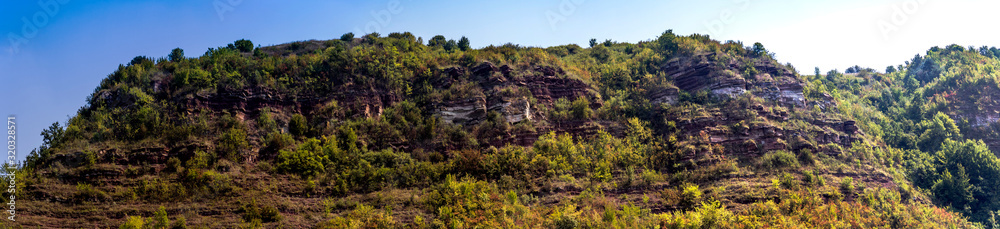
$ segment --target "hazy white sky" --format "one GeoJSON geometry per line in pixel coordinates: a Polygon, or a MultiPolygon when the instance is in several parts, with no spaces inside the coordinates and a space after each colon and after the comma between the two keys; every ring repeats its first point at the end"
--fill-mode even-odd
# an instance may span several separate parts
{"type": "Polygon", "coordinates": [[[933,46],[956,44],[967,46],[999,46],[1000,2],[964,0],[846,0],[839,1],[717,0],[712,1],[668,0],[605,1],[591,0],[558,0],[462,1],[456,0],[284,1],[236,0],[186,0],[164,1],[106,0],[102,1],[32,0],[26,1],[0,0],[0,70],[0,116],[17,115],[21,131],[19,159],[42,142],[37,133],[53,122],[64,122],[80,108],[102,79],[135,56],[165,57],[174,47],[184,48],[188,57],[200,56],[208,47],[217,47],[245,38],[263,46],[310,39],[334,39],[347,32],[362,34],[370,30],[382,33],[408,31],[425,39],[440,34],[452,39],[467,36],[474,47],[510,43],[543,47],[574,43],[585,46],[590,38],[632,42],[653,39],[669,28],[682,35],[695,33],[708,34],[716,40],[742,40],[746,44],[761,42],[782,62],[792,63],[800,72],[810,74],[815,66],[827,71],[857,65],[882,70],[889,65],[898,65],[933,46]]]}
{"type": "Polygon", "coordinates": [[[733,34],[734,38],[762,41],[768,48],[777,53],[778,59],[783,62],[792,62],[802,73],[811,73],[813,67],[821,67],[824,72],[833,68],[842,70],[855,64],[882,70],[889,65],[898,65],[918,54],[923,54],[929,47],[956,44],[964,46],[997,46],[1000,39],[1000,30],[996,29],[995,23],[1000,21],[1000,1],[977,1],[957,0],[953,1],[933,0],[917,1],[874,1],[867,3],[858,3],[857,7],[821,12],[804,18],[789,18],[786,23],[778,24],[759,33],[733,34]]]}

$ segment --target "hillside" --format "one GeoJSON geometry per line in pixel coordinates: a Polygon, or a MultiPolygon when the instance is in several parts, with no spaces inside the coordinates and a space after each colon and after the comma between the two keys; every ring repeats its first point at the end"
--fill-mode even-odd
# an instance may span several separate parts
{"type": "Polygon", "coordinates": [[[432,228],[753,228],[874,227],[913,228],[995,228],[993,213],[999,209],[1000,162],[993,153],[1000,143],[999,107],[990,98],[1000,92],[996,72],[1000,62],[990,49],[936,48],[885,74],[854,66],[847,73],[800,75],[791,64],[780,64],[761,43],[719,42],[702,35],[677,36],[669,30],[655,39],[634,43],[592,40],[589,48],[572,45],[537,48],[510,44],[473,49],[466,38],[456,41],[437,36],[425,42],[409,33],[375,34],[256,47],[247,39],[209,50],[198,58],[186,58],[179,48],[165,58],[137,57],[104,79],[75,116],[42,132],[45,144],[33,152],[17,174],[18,223],[12,227],[145,227],[432,228]]]}

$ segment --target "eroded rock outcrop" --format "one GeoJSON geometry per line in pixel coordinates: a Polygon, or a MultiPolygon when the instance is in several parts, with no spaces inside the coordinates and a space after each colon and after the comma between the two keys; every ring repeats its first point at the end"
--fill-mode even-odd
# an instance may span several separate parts
{"type": "Polygon", "coordinates": [[[472,98],[454,101],[449,101],[441,104],[437,113],[439,114],[442,120],[449,123],[468,123],[477,122],[485,116],[487,110],[485,98],[479,97],[472,98]]]}
{"type": "Polygon", "coordinates": [[[489,62],[483,62],[470,69],[468,75],[452,75],[463,71],[458,67],[447,68],[443,72],[450,78],[464,78],[476,81],[482,88],[485,96],[480,98],[470,98],[451,101],[444,101],[435,105],[435,113],[448,123],[475,124],[485,120],[487,112],[497,112],[503,116],[508,123],[515,123],[533,119],[537,116],[531,96],[540,104],[551,107],[555,101],[561,98],[573,100],[579,97],[587,98],[591,103],[592,108],[598,108],[602,105],[600,97],[591,86],[580,80],[565,76],[565,71],[558,67],[546,66],[531,67],[529,72],[522,69],[521,73],[528,72],[533,74],[512,77],[511,73],[518,70],[508,65],[497,67],[489,62]],[[523,88],[530,92],[530,96],[526,94],[510,94],[510,91],[516,91],[523,88]]]}
{"type": "Polygon", "coordinates": [[[649,93],[649,98],[652,103],[657,105],[666,103],[672,105],[677,103],[679,98],[679,90],[676,88],[666,88],[662,89],[649,93]]]}
{"type": "Polygon", "coordinates": [[[685,58],[679,58],[666,62],[662,67],[666,75],[674,80],[674,84],[681,90],[691,92],[702,90],[708,90],[712,95],[728,98],[736,97],[749,91],[754,91],[756,95],[774,101],[801,106],[805,105],[806,101],[802,91],[802,82],[796,78],[793,72],[782,66],[755,59],[748,60],[753,66],[747,66],[732,59],[726,58],[718,59],[714,53],[708,53],[685,58]],[[753,75],[742,75],[746,72],[757,72],[753,75]],[[757,71],[744,71],[740,69],[752,69],[757,71]]]}

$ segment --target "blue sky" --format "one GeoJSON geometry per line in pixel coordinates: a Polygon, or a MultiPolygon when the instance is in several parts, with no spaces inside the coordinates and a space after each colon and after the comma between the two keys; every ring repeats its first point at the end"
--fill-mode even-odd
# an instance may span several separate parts
{"type": "Polygon", "coordinates": [[[811,73],[813,68],[842,70],[856,64],[881,70],[888,65],[897,65],[932,46],[943,46],[954,43],[966,46],[1000,46],[1000,32],[992,24],[1000,19],[994,11],[1000,4],[993,1],[891,0],[796,1],[738,0],[706,1],[598,1],[594,0],[512,1],[423,1],[401,0],[339,1],[186,0],[161,1],[0,0],[0,76],[0,116],[17,115],[20,129],[18,159],[41,143],[40,131],[53,122],[64,122],[80,108],[102,79],[135,56],[164,57],[175,47],[183,48],[189,58],[201,55],[207,48],[221,46],[243,38],[264,46],[301,40],[338,38],[342,33],[353,32],[359,36],[373,30],[382,33],[408,31],[425,39],[440,34],[449,38],[468,37],[474,47],[508,43],[543,47],[573,43],[585,45],[590,38],[635,42],[654,38],[668,28],[679,34],[702,33],[718,40],[741,40],[746,43],[761,42],[782,62],[793,63],[802,73],[811,73]]]}

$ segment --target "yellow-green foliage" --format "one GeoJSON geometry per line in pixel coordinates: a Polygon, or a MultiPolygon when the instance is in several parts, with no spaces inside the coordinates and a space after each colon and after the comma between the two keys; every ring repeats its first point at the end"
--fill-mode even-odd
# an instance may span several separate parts
{"type": "Polygon", "coordinates": [[[140,216],[129,216],[124,224],[123,224],[118,228],[123,229],[146,229],[145,225],[144,218],[140,216]]]}
{"type": "Polygon", "coordinates": [[[542,222],[537,213],[522,204],[515,193],[501,193],[495,185],[483,181],[469,180],[457,181],[454,176],[448,175],[444,183],[438,185],[422,198],[428,210],[436,214],[437,218],[433,220],[433,224],[453,228],[502,228],[515,226],[529,228],[533,225],[538,225],[542,222]]]}
{"type": "Polygon", "coordinates": [[[378,210],[371,206],[360,204],[359,203],[354,210],[348,213],[317,225],[317,228],[357,229],[364,228],[396,228],[400,226],[394,219],[390,210],[378,210]]]}

